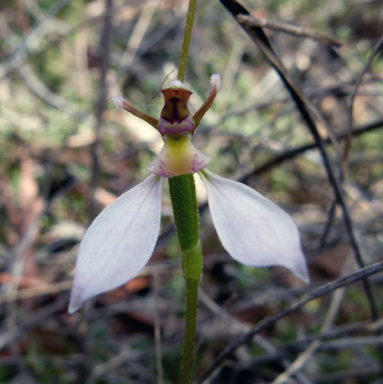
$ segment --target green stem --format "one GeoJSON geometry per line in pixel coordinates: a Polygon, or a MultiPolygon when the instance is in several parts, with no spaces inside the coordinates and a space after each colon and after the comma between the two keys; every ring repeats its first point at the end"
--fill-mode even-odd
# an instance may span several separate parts
{"type": "Polygon", "coordinates": [[[184,38],[181,52],[179,65],[178,72],[178,78],[182,83],[184,80],[186,67],[189,49],[192,32],[195,16],[196,10],[197,0],[189,0],[188,12],[187,15],[185,29],[184,34],[184,38]]]}
{"type": "Polygon", "coordinates": [[[185,325],[185,330],[183,346],[182,353],[182,359],[180,375],[179,384],[189,384],[191,380],[191,375],[193,367],[194,355],[194,351],[196,328],[196,324],[198,300],[198,287],[199,281],[195,280],[186,280],[186,302],[185,325]]]}
{"type": "Polygon", "coordinates": [[[185,251],[195,246],[199,240],[199,228],[198,207],[197,203],[194,179],[192,174],[183,175],[169,178],[170,195],[171,199],[176,227],[179,240],[182,251],[185,251]]]}
{"type": "Polygon", "coordinates": [[[186,302],[185,325],[185,333],[182,354],[182,358],[180,378],[179,384],[189,384],[193,366],[194,354],[194,348],[196,328],[196,321],[198,301],[198,286],[202,271],[202,252],[199,240],[199,222],[195,187],[193,175],[189,174],[169,178],[170,193],[179,243],[182,251],[182,263],[183,271],[186,282],[186,302]]]}

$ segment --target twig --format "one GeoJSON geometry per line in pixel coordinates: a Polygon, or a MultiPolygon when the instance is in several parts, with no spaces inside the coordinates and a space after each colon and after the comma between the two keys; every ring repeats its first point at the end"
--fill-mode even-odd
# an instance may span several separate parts
{"type": "Polygon", "coordinates": [[[338,373],[329,373],[318,376],[314,379],[317,384],[328,384],[333,382],[340,383],[346,383],[351,381],[358,382],[376,384],[382,384],[382,380],[372,381],[367,379],[366,376],[378,377],[382,377],[382,370],[378,367],[371,366],[373,367],[358,366],[360,367],[344,370],[338,373]]]}
{"type": "Polygon", "coordinates": [[[242,23],[248,24],[249,26],[262,27],[270,29],[275,31],[290,34],[299,37],[303,38],[307,38],[318,41],[322,44],[334,46],[339,47],[344,43],[328,35],[314,31],[310,29],[285,23],[270,20],[266,19],[261,19],[257,18],[247,15],[240,15],[236,18],[242,23]]]}
{"type": "Polygon", "coordinates": [[[380,368],[374,366],[370,367],[363,366],[359,366],[351,369],[345,369],[338,373],[328,373],[316,376],[316,384],[328,384],[333,382],[338,383],[345,383],[354,381],[363,383],[378,384],[382,384],[382,381],[379,379],[375,380],[373,378],[382,377],[382,372],[380,368]],[[367,377],[370,376],[370,379],[367,377]]]}
{"type": "Polygon", "coordinates": [[[346,348],[350,348],[366,346],[372,346],[383,345],[383,336],[367,336],[365,337],[360,337],[346,338],[335,340],[328,341],[324,342],[320,349],[323,350],[341,349],[346,348]]]}
{"type": "Polygon", "coordinates": [[[18,300],[21,300],[29,298],[57,293],[65,291],[69,291],[72,285],[72,280],[52,284],[40,286],[32,288],[15,291],[8,294],[0,294],[0,304],[18,300]]]}
{"type": "Polygon", "coordinates": [[[19,70],[21,76],[31,91],[48,105],[54,108],[61,109],[66,112],[70,114],[74,114],[77,112],[73,108],[65,99],[58,95],[52,92],[37,76],[27,64],[20,67],[19,70]]]}
{"type": "MultiPolygon", "coordinates": [[[[253,96],[249,101],[249,94],[239,100],[223,115],[220,118],[215,126],[217,126],[224,122],[229,117],[235,115],[242,115],[246,113],[267,108],[272,104],[280,104],[286,102],[289,96],[276,99],[270,94],[269,90],[273,88],[275,80],[270,76],[270,72],[268,72],[259,83],[254,86],[250,94],[254,96],[254,90],[258,88],[262,90],[261,97],[257,97],[257,101],[253,100],[253,96]]],[[[355,80],[351,80],[349,81],[332,86],[322,88],[308,89],[307,88],[306,95],[309,99],[315,99],[317,105],[319,103],[327,96],[333,96],[340,99],[349,95],[351,91],[351,87],[355,85],[355,80]]],[[[370,78],[362,83],[365,85],[381,83],[383,80],[376,78],[370,78]]],[[[370,96],[380,96],[379,92],[365,91],[359,94],[370,96]]]]}
{"type": "Polygon", "coordinates": [[[327,213],[327,219],[326,221],[324,230],[321,236],[317,250],[318,252],[324,247],[335,217],[335,214],[337,205],[336,200],[333,199],[330,204],[330,206],[327,213]]]}
{"type": "MultiPolygon", "coordinates": [[[[321,351],[331,351],[343,349],[358,348],[366,346],[379,346],[383,345],[383,336],[365,336],[363,337],[346,337],[332,340],[322,341],[316,350],[321,351]]],[[[307,352],[307,346],[302,347],[302,343],[295,345],[287,344],[289,345],[280,345],[278,349],[276,349],[274,353],[271,353],[267,355],[254,357],[251,361],[252,365],[256,365],[261,363],[274,361],[273,362],[279,361],[291,355],[292,351],[296,351],[302,349],[306,349],[307,352]]],[[[295,372],[296,375],[300,372],[295,372]]],[[[319,338],[316,340],[320,340],[319,338]]],[[[317,382],[315,379],[315,383],[317,382]]]]}
{"type": "MultiPolygon", "coordinates": [[[[25,264],[25,257],[32,247],[40,230],[41,223],[40,222],[41,217],[46,210],[47,206],[45,201],[38,212],[37,211],[35,217],[28,227],[25,233],[18,241],[12,249],[12,265],[10,266],[12,278],[5,288],[6,295],[12,296],[17,294],[17,288],[23,272],[25,264]]],[[[15,319],[17,304],[14,300],[7,303],[6,309],[8,317],[8,325],[10,326],[14,325],[16,318],[15,319]]]]}
{"type": "Polygon", "coordinates": [[[292,349],[292,350],[296,349],[305,348],[300,345],[305,345],[309,343],[314,340],[319,340],[326,341],[331,339],[342,338],[343,336],[359,332],[373,332],[382,325],[382,318],[374,322],[368,320],[362,321],[358,323],[352,324],[348,324],[332,329],[327,332],[322,333],[313,335],[309,335],[302,339],[297,340],[292,342],[288,342],[282,346],[283,348],[292,349]]]}
{"type": "Polygon", "coordinates": [[[264,318],[254,327],[250,331],[239,337],[228,345],[213,361],[209,367],[203,372],[197,380],[195,384],[201,384],[229,357],[242,345],[245,344],[258,334],[263,330],[280,319],[292,313],[309,302],[332,292],[339,288],[343,287],[364,279],[368,276],[383,271],[383,262],[380,262],[360,270],[350,275],[319,287],[309,292],[296,301],[286,309],[277,312],[264,318]]]}
{"type": "Polygon", "coordinates": [[[143,7],[141,14],[138,20],[135,28],[127,44],[126,50],[120,60],[119,66],[119,70],[128,68],[132,63],[136,55],[137,50],[140,45],[149,25],[155,11],[158,5],[159,0],[147,0],[143,7]]]}
{"type": "MultiPolygon", "coordinates": [[[[220,91],[222,95],[228,95],[233,86],[234,80],[239,68],[240,62],[245,51],[246,45],[244,41],[237,41],[234,45],[230,54],[224,73],[222,77],[222,83],[220,91]]],[[[226,98],[216,99],[215,104],[216,109],[222,116],[225,111],[227,107],[228,96],[224,97],[226,98]]]]}
{"type": "Polygon", "coordinates": [[[105,362],[99,364],[94,367],[92,373],[87,380],[85,384],[92,384],[96,382],[96,380],[115,368],[120,366],[126,362],[129,358],[131,356],[132,352],[130,348],[123,348],[121,352],[117,355],[105,362]]]}

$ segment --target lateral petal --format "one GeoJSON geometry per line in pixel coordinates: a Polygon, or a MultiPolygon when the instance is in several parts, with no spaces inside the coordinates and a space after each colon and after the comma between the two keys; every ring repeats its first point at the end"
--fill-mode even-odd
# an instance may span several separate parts
{"type": "Polygon", "coordinates": [[[161,191],[162,179],[154,175],[151,175],[135,187],[122,195],[100,213],[87,230],[81,242],[77,259],[74,282],[72,288],[68,313],[72,313],[79,309],[86,300],[99,294],[117,287],[125,283],[137,275],[142,268],[146,265],[152,254],[158,237],[161,212],[161,191]]]}
{"type": "Polygon", "coordinates": [[[241,183],[220,177],[206,170],[199,172],[202,177],[207,190],[209,207],[214,224],[222,245],[233,258],[243,264],[255,267],[278,265],[284,266],[304,281],[308,283],[309,279],[305,258],[301,248],[299,234],[296,224],[289,215],[276,205],[251,188],[241,183]]]}

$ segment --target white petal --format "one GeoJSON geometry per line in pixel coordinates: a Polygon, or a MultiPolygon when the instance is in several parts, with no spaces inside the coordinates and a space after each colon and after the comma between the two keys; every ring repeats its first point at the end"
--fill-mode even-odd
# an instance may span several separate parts
{"type": "Polygon", "coordinates": [[[146,265],[152,254],[158,237],[161,211],[161,179],[154,175],[151,175],[135,187],[122,195],[100,213],[87,230],[81,242],[76,265],[75,277],[71,293],[68,313],[72,313],[81,307],[86,300],[101,293],[115,288],[125,283],[137,275],[140,270],[146,265]]]}
{"type": "Polygon", "coordinates": [[[256,267],[276,265],[280,265],[289,269],[298,277],[308,283],[309,279],[305,259],[301,249],[298,229],[290,216],[276,205],[249,187],[241,183],[226,179],[205,170],[199,173],[202,177],[207,190],[209,206],[214,224],[222,245],[233,258],[243,264],[256,267]]]}

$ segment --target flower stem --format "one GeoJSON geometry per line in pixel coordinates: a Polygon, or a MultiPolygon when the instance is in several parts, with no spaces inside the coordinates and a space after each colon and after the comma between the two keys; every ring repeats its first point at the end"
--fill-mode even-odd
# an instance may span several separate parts
{"type": "Polygon", "coordinates": [[[185,332],[182,353],[182,358],[181,369],[180,373],[179,384],[189,384],[191,379],[191,375],[193,367],[194,355],[194,350],[196,327],[196,323],[198,299],[198,280],[186,280],[186,302],[185,325],[185,332]]]}
{"type": "Polygon", "coordinates": [[[172,204],[177,233],[182,251],[185,251],[195,246],[199,240],[199,229],[198,208],[196,199],[196,195],[194,179],[192,174],[188,174],[184,175],[169,178],[170,195],[172,204]]]}
{"type": "Polygon", "coordinates": [[[178,78],[182,83],[184,80],[186,67],[189,49],[192,32],[194,21],[196,10],[197,0],[189,0],[188,12],[187,15],[185,29],[184,34],[184,38],[181,52],[179,65],[178,72],[178,78]]]}
{"type": "Polygon", "coordinates": [[[179,384],[189,384],[193,366],[194,354],[194,348],[196,328],[196,321],[198,301],[198,286],[202,271],[202,252],[199,240],[199,222],[196,195],[194,179],[192,174],[188,174],[169,178],[170,193],[179,243],[182,251],[182,263],[183,271],[186,282],[186,302],[185,325],[185,333],[183,346],[180,379],[179,384]]]}

